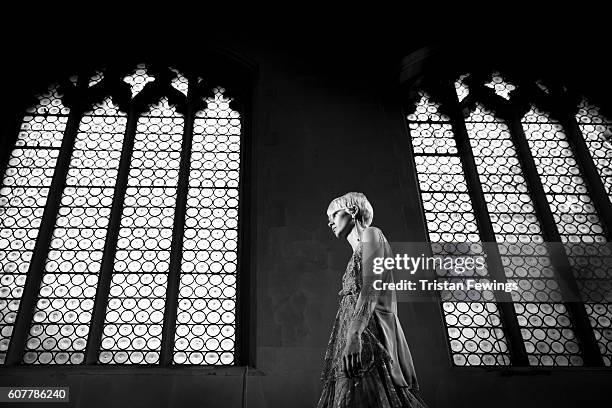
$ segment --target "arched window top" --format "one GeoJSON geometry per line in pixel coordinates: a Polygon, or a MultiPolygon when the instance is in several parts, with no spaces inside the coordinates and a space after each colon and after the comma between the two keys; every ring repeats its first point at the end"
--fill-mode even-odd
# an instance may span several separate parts
{"type": "Polygon", "coordinates": [[[68,115],[70,111],[69,107],[64,106],[62,99],[64,95],[59,91],[60,85],[56,83],[49,86],[48,90],[36,96],[38,102],[37,104],[26,109],[26,112],[30,114],[47,115],[68,115]]]}
{"type": "Polygon", "coordinates": [[[491,76],[491,81],[483,85],[494,90],[495,94],[507,100],[511,99],[510,98],[510,94],[517,88],[514,84],[507,81],[498,71],[494,71],[491,76]]]}
{"type": "Polygon", "coordinates": [[[440,104],[437,103],[431,100],[429,95],[423,92],[419,92],[420,100],[417,104],[414,113],[408,115],[408,120],[413,121],[448,121],[451,119],[445,114],[440,112],[440,104]]]}
{"type": "Polygon", "coordinates": [[[69,115],[70,109],[78,106],[83,111],[87,111],[95,104],[110,96],[113,100],[113,104],[125,113],[129,112],[131,105],[138,112],[148,111],[150,105],[158,104],[165,97],[168,104],[176,107],[178,112],[185,115],[187,103],[192,103],[192,107],[199,117],[203,115],[217,117],[238,118],[248,91],[245,80],[225,81],[226,77],[214,70],[208,74],[200,75],[171,66],[164,67],[153,64],[140,63],[130,67],[93,69],[71,77],[60,85],[54,84],[43,94],[38,96],[39,105],[29,108],[28,113],[69,115]],[[188,97],[193,98],[193,102],[188,102],[188,97]],[[212,103],[213,107],[208,109],[207,105],[212,103]]]}
{"type": "Polygon", "coordinates": [[[541,124],[550,123],[557,123],[558,121],[547,112],[540,109],[536,105],[531,105],[529,111],[523,116],[522,121],[524,123],[543,123],[541,124]]]}
{"type": "Polygon", "coordinates": [[[213,95],[203,99],[206,104],[205,108],[200,110],[196,113],[196,117],[201,118],[214,118],[235,119],[240,117],[240,112],[231,109],[230,105],[233,99],[225,96],[224,93],[226,92],[225,88],[219,87],[212,89],[213,95]]]}
{"type": "Polygon", "coordinates": [[[438,109],[439,105],[429,100],[427,95],[424,92],[420,101],[416,108],[414,113],[408,116],[410,121],[409,126],[411,130],[415,130],[416,133],[413,139],[413,150],[415,154],[424,154],[443,153],[456,154],[457,150],[453,135],[452,128],[446,115],[439,113],[438,109]]]}
{"type": "Polygon", "coordinates": [[[167,97],[163,97],[155,104],[151,105],[148,111],[142,113],[142,116],[158,117],[165,118],[169,118],[177,116],[176,108],[170,104],[167,97]]]}
{"type": "Polygon", "coordinates": [[[124,77],[122,80],[130,86],[132,97],[134,97],[143,90],[146,85],[150,82],[155,81],[155,77],[149,75],[145,64],[138,64],[136,70],[131,74],[124,77]]]}
{"type": "Polygon", "coordinates": [[[491,122],[491,123],[500,121],[495,116],[494,112],[485,108],[482,104],[478,103],[475,107],[475,109],[471,112],[470,116],[465,120],[468,122],[491,122]]]}
{"type": "Polygon", "coordinates": [[[459,76],[455,82],[455,87],[457,95],[459,102],[463,101],[469,94],[469,89],[465,81],[469,76],[469,74],[464,74],[459,76]]]}
{"type": "Polygon", "coordinates": [[[118,106],[114,104],[110,96],[104,99],[104,100],[93,105],[91,111],[88,112],[87,115],[91,115],[92,114],[102,116],[125,116],[124,112],[121,112],[118,106]]]}
{"type": "Polygon", "coordinates": [[[177,70],[173,68],[169,69],[176,74],[176,77],[172,79],[171,83],[174,88],[180,92],[187,96],[188,87],[189,83],[188,84],[188,79],[184,76],[177,70]]]}
{"type": "Polygon", "coordinates": [[[576,114],[576,118],[579,123],[584,124],[602,124],[606,123],[608,124],[612,123],[612,120],[611,120],[604,116],[599,107],[591,103],[588,99],[583,97],[580,102],[578,106],[578,111],[576,114]]]}

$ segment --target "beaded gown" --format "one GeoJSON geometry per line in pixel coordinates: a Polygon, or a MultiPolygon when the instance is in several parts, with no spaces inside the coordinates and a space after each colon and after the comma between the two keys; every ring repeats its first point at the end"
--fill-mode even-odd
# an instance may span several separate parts
{"type": "MultiPolygon", "coordinates": [[[[370,282],[364,285],[362,269],[363,244],[359,242],[349,261],[342,279],[342,289],[340,293],[339,308],[337,312],[325,355],[322,376],[323,390],[316,408],[401,408],[428,408],[419,393],[419,388],[411,355],[397,315],[397,305],[395,292],[390,290],[374,291],[370,282]],[[342,371],[342,356],[346,343],[346,335],[351,322],[355,317],[367,320],[367,325],[361,335],[362,344],[361,367],[354,378],[348,378],[342,371]],[[362,307],[356,310],[359,294],[366,298],[362,307]],[[377,305],[372,309],[373,304],[377,305]]],[[[384,252],[385,257],[393,257],[388,241],[377,227],[368,227],[373,229],[384,252]]],[[[393,282],[392,271],[387,271],[380,277],[387,282],[393,282]]]]}

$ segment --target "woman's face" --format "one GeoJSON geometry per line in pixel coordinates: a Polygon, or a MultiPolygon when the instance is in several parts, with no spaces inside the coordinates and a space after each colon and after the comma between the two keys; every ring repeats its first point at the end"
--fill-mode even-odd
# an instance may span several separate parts
{"type": "Polygon", "coordinates": [[[328,225],[332,230],[333,234],[338,238],[345,238],[351,231],[354,225],[354,220],[350,214],[346,209],[338,209],[329,215],[329,220],[328,225]]]}

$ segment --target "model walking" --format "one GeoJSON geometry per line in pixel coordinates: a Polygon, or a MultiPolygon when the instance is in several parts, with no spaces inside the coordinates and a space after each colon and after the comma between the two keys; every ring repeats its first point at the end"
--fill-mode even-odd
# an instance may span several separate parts
{"type": "MultiPolygon", "coordinates": [[[[353,249],[353,254],[350,259],[343,277],[338,310],[326,352],[322,376],[323,390],[317,408],[375,407],[388,408],[404,407],[427,408],[419,394],[419,389],[411,355],[397,315],[397,305],[395,292],[390,290],[374,290],[370,274],[364,270],[362,260],[378,256],[389,257],[393,256],[388,242],[380,229],[370,226],[373,216],[372,206],[362,193],[351,192],[335,199],[330,204],[327,211],[330,227],[337,238],[346,239],[353,249]]],[[[394,279],[390,270],[375,278],[390,282],[394,279]]]]}

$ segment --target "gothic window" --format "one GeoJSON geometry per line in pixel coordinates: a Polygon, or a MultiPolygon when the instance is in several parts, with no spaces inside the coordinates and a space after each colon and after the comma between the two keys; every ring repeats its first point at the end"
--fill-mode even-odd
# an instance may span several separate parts
{"type": "MultiPolygon", "coordinates": [[[[439,112],[439,105],[431,101],[427,95],[422,94],[415,112],[408,116],[410,130],[412,137],[413,149],[426,219],[433,252],[437,255],[446,256],[460,255],[463,248],[456,243],[466,244],[465,252],[481,253],[479,248],[481,241],[471,199],[467,189],[464,171],[461,165],[461,158],[458,152],[452,125],[448,116],[439,112]]],[[[482,298],[475,301],[469,300],[466,292],[446,291],[441,294],[443,302],[443,311],[454,361],[456,365],[509,364],[508,346],[502,328],[499,312],[492,293],[484,293],[482,298]]],[[[475,279],[487,279],[488,275],[485,270],[481,276],[474,276],[475,279]]],[[[452,275],[438,277],[452,281],[452,275]]]]}
{"type": "MultiPolygon", "coordinates": [[[[494,71],[487,73],[465,73],[447,81],[423,80],[409,99],[408,124],[432,254],[449,256],[486,254],[486,268],[467,277],[481,281],[515,283],[518,289],[509,293],[502,291],[440,291],[440,301],[453,365],[462,366],[612,366],[612,252],[609,244],[612,212],[612,166],[611,123],[599,108],[584,98],[578,98],[564,87],[522,78],[509,79],[494,71]]],[[[457,275],[447,271],[438,271],[437,280],[457,281],[457,275]]]]}
{"type": "Polygon", "coordinates": [[[222,80],[218,83],[174,69],[141,64],[130,70],[101,70],[75,76],[50,87],[25,114],[5,171],[0,192],[0,361],[4,364],[50,364],[233,365],[238,363],[238,304],[241,191],[242,108],[222,80]]]}

